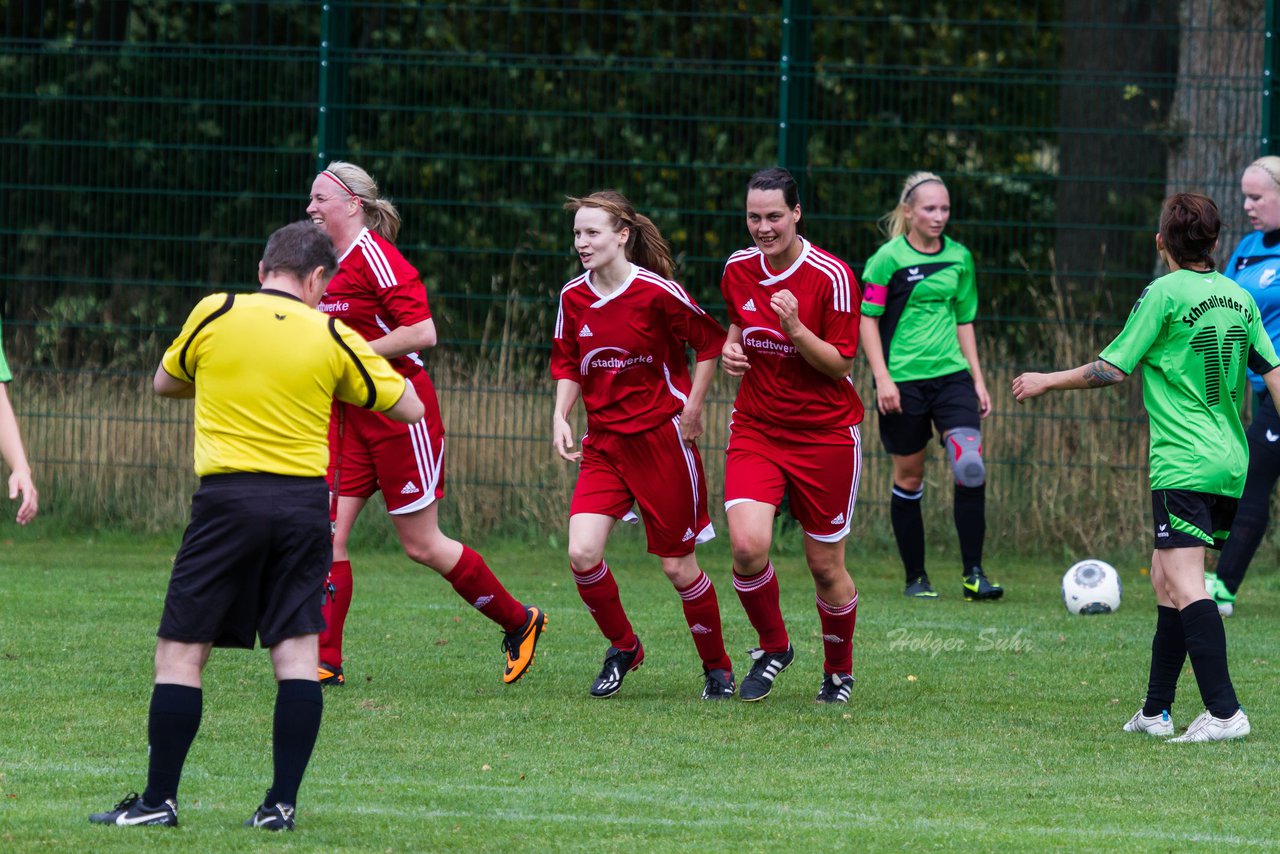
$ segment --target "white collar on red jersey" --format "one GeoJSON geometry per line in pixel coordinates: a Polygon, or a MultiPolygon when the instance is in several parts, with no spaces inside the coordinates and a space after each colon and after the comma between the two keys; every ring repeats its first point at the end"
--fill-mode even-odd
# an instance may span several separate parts
{"type": "Polygon", "coordinates": [[[363,227],[351,243],[338,259],[340,265],[361,242],[369,231],[368,227],[363,227]]]}
{"type": "Polygon", "coordinates": [[[586,275],[586,284],[598,298],[596,302],[592,304],[591,308],[598,308],[618,297],[627,289],[636,278],[638,273],[639,269],[633,262],[630,266],[630,271],[627,277],[619,287],[607,295],[602,295],[593,283],[593,278],[589,270],[586,275]]]}
{"type": "Polygon", "coordinates": [[[780,283],[786,279],[802,266],[807,258],[812,246],[803,236],[797,235],[796,239],[802,242],[802,249],[796,260],[784,271],[775,274],[769,267],[765,256],[762,251],[760,257],[761,267],[766,276],[759,284],[763,286],[769,286],[780,283]]]}

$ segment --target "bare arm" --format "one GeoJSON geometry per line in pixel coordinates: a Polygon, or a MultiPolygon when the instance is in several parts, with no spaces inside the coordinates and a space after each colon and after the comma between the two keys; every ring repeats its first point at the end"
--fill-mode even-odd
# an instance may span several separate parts
{"type": "Polygon", "coordinates": [[[553,445],[557,453],[566,461],[575,462],[581,459],[581,451],[574,451],[573,429],[568,420],[569,415],[581,395],[581,385],[573,380],[561,379],[557,381],[556,397],[553,414],[553,445]]]}
{"type": "Polygon", "coordinates": [[[414,424],[419,422],[425,414],[425,408],[411,382],[405,379],[403,393],[394,405],[382,413],[393,420],[409,424],[414,424]]]}
{"type": "Polygon", "coordinates": [[[36,516],[38,509],[38,497],[14,412],[7,393],[7,384],[0,382],[0,454],[11,471],[9,479],[9,496],[12,501],[21,495],[21,501],[16,518],[17,524],[24,525],[36,516]]]}
{"type": "Polygon", "coordinates": [[[742,377],[750,367],[749,361],[742,346],[742,329],[735,324],[730,324],[726,341],[722,349],[721,360],[721,367],[729,376],[742,377]]]}
{"type": "Polygon", "coordinates": [[[790,290],[782,289],[771,296],[771,306],[778,316],[780,324],[805,361],[818,371],[834,379],[841,379],[849,375],[854,359],[842,356],[834,345],[817,336],[800,321],[798,314],[798,302],[790,290]]]}
{"type": "Polygon", "coordinates": [[[685,443],[690,446],[704,433],[703,414],[705,399],[716,372],[716,357],[696,362],[693,375],[691,390],[681,416],[681,436],[685,443]]]}
{"type": "Polygon", "coordinates": [[[1015,399],[1019,402],[1039,396],[1050,390],[1062,390],[1106,387],[1123,381],[1128,375],[1105,360],[1099,359],[1070,370],[1048,373],[1024,373],[1015,378],[1012,386],[1015,399]]]}
{"type": "Polygon", "coordinates": [[[985,418],[991,413],[991,401],[980,365],[977,351],[975,331],[972,323],[957,324],[957,338],[962,353],[968,365],[974,383],[979,405],[979,413],[981,418],[985,418]]]}
{"type": "Polygon", "coordinates": [[[416,324],[398,327],[382,337],[369,342],[370,346],[377,354],[389,359],[430,348],[437,344],[437,334],[433,319],[429,318],[416,324]]]}
{"type": "Polygon", "coordinates": [[[897,413],[901,411],[901,401],[898,389],[889,374],[883,351],[883,345],[879,330],[880,318],[863,314],[860,319],[860,337],[861,347],[871,368],[875,384],[878,411],[882,414],[897,413]]]}
{"type": "Polygon", "coordinates": [[[153,388],[156,394],[165,397],[179,399],[190,399],[195,397],[195,388],[194,383],[190,383],[173,376],[166,371],[162,365],[157,370],[153,380],[153,388]]]}

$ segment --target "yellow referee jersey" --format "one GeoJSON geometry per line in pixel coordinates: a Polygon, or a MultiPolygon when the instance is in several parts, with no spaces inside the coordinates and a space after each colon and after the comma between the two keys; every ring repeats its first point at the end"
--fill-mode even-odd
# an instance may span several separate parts
{"type": "Polygon", "coordinates": [[[254,293],[212,295],[199,302],[162,358],[162,368],[175,378],[195,384],[195,471],[200,476],[248,471],[296,476],[324,476],[328,462],[328,426],[333,398],[380,412],[391,408],[405,391],[405,380],[357,334],[339,320],[332,319],[289,294],[268,288],[254,293]]]}

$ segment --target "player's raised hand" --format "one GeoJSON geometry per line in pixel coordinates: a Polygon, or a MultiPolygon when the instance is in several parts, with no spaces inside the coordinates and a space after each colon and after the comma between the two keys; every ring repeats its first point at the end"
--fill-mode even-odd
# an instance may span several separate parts
{"type": "Polygon", "coordinates": [[[783,331],[790,335],[801,325],[798,316],[799,302],[793,293],[787,289],[780,289],[771,296],[770,305],[777,316],[783,331]]]}
{"type": "Polygon", "coordinates": [[[567,420],[557,412],[553,419],[553,446],[561,458],[570,462],[578,462],[582,456],[582,452],[573,450],[574,446],[573,431],[567,420]]]}
{"type": "Polygon", "coordinates": [[[729,376],[742,377],[750,367],[749,361],[740,343],[736,342],[727,342],[722,349],[721,360],[721,367],[729,376]]]}

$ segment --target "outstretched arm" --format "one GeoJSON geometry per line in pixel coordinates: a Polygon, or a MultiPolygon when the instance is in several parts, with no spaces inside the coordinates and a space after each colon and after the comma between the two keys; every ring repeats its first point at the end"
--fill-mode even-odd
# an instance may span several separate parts
{"type": "Polygon", "coordinates": [[[1105,360],[1098,359],[1093,362],[1068,370],[1049,373],[1025,372],[1014,379],[1012,386],[1015,399],[1019,402],[1039,396],[1050,390],[1063,390],[1107,387],[1123,381],[1128,375],[1105,360]]]}

